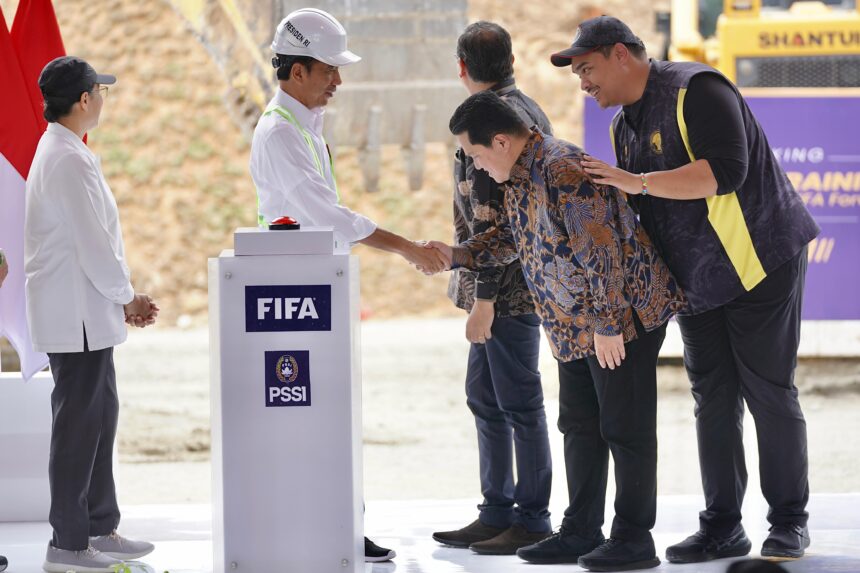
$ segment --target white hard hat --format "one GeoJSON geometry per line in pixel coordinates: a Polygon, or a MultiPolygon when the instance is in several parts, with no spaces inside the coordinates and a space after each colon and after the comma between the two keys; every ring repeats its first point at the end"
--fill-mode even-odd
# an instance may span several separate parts
{"type": "Polygon", "coordinates": [[[332,66],[342,66],[358,62],[361,58],[348,50],[346,30],[333,16],[322,10],[311,8],[302,8],[291,13],[281,21],[277,28],[271,47],[276,54],[299,56],[308,56],[332,66]]]}

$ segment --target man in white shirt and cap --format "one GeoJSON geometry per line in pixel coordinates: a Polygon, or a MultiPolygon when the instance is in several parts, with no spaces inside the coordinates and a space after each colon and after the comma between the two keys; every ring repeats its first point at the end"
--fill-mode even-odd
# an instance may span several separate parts
{"type": "Polygon", "coordinates": [[[48,472],[51,492],[50,522],[53,532],[43,567],[44,571],[62,573],[69,571],[116,572],[126,560],[138,559],[154,550],[151,543],[125,539],[116,532],[120,519],[113,474],[113,453],[119,409],[112,348],[127,339],[126,322],[141,327],[154,323],[159,309],[147,295],[134,292],[125,258],[117,205],[101,169],[99,160],[82,141],[84,134],[97,126],[108,87],[116,81],[115,76],[99,74],[81,58],[65,56],[47,63],[38,81],[45,102],[44,115],[49,125],[39,141],[27,182],[25,226],[25,267],[28,323],[35,351],[47,352],[55,385],[51,397],[53,419],[48,472]]]}
{"type": "MultiPolygon", "coordinates": [[[[361,58],[348,50],[346,30],[333,16],[319,9],[305,8],[290,13],[278,26],[271,46],[274,53],[272,63],[277,72],[278,86],[276,93],[256,126],[252,143],[250,171],[257,190],[259,223],[261,227],[282,216],[290,216],[301,224],[333,227],[338,245],[363,244],[400,255],[424,272],[437,272],[447,268],[447,261],[440,253],[378,227],[372,220],[340,204],[331,155],[323,135],[324,108],[342,83],[338,67],[357,63],[361,58]]],[[[365,537],[365,560],[369,562],[388,561],[396,555],[394,551],[380,547],[365,537]]]]}

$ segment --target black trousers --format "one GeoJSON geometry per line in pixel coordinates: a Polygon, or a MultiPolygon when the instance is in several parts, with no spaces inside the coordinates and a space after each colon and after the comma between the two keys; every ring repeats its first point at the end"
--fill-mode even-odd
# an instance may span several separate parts
{"type": "Polygon", "coordinates": [[[471,344],[466,381],[467,404],[474,415],[477,429],[481,488],[484,499],[479,508],[481,521],[490,526],[506,528],[515,523],[522,524],[529,532],[551,532],[548,508],[551,488],[552,467],[547,425],[540,375],[538,368],[540,333],[540,319],[534,314],[495,319],[492,326],[492,337],[483,344],[471,344]],[[516,454],[516,484],[514,478],[514,450],[516,454]]]}
{"type": "Polygon", "coordinates": [[[56,548],[76,551],[88,548],[89,537],[109,534],[118,526],[120,519],[113,474],[113,450],[117,427],[119,407],[113,360],[113,348],[89,352],[85,336],[84,352],[75,353],[50,353],[49,358],[55,385],[51,398],[53,418],[49,464],[49,478],[51,494],[50,522],[53,528],[53,544],[56,548]]]}
{"type": "Polygon", "coordinates": [[[700,514],[700,527],[714,535],[727,537],[741,523],[741,507],[747,484],[747,473],[744,459],[743,430],[744,401],[752,414],[756,427],[762,492],[769,505],[768,520],[773,524],[807,524],[808,514],[805,509],[809,495],[806,425],[794,381],[800,333],[802,299],[807,263],[807,252],[805,247],[802,252],[769,275],[752,290],[724,306],[699,315],[678,317],[685,348],[685,362],[696,404],[695,409],[700,464],[706,507],[700,514]]]}
{"type": "Polygon", "coordinates": [[[633,541],[649,540],[656,517],[656,479],[657,457],[656,414],[656,370],[657,358],[666,333],[666,325],[646,333],[636,318],[637,339],[625,345],[626,359],[613,370],[601,368],[595,357],[559,363],[560,399],[559,429],[564,435],[564,450],[569,500],[563,521],[563,528],[583,537],[596,538],[600,536],[604,518],[609,452],[614,458],[616,483],[615,514],[610,535],[615,538],[633,541]]]}

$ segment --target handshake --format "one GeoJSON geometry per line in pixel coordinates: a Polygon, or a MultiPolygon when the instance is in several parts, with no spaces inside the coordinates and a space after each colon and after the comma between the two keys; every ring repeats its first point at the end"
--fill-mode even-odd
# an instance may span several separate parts
{"type": "Polygon", "coordinates": [[[420,271],[427,275],[433,275],[450,269],[452,264],[453,252],[452,247],[440,241],[415,241],[411,249],[404,253],[404,257],[420,271]]]}
{"type": "Polygon", "coordinates": [[[135,294],[133,300],[124,306],[125,318],[125,322],[130,325],[142,328],[154,324],[157,316],[160,309],[148,295],[144,294],[135,294]]]}

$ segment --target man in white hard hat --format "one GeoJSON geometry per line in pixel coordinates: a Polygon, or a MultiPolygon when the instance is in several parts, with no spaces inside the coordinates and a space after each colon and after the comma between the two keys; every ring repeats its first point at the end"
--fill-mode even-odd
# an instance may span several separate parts
{"type": "Polygon", "coordinates": [[[332,16],[321,10],[305,8],[291,13],[279,23],[271,48],[275,54],[272,63],[277,70],[278,90],[255,128],[249,168],[257,190],[259,222],[262,226],[281,216],[288,215],[305,225],[333,226],[338,245],[359,243],[398,254],[421,269],[432,273],[445,269],[445,259],[434,249],[429,249],[378,227],[372,220],[339,204],[339,196],[331,156],[322,133],[324,108],[342,82],[338,67],[359,62],[361,58],[348,50],[345,28],[332,16]]]}
{"type": "MultiPolygon", "coordinates": [[[[361,59],[347,49],[346,31],[334,17],[321,10],[306,8],[292,12],[280,22],[271,47],[275,54],[272,62],[277,71],[278,89],[259,121],[253,136],[250,169],[257,190],[259,222],[262,226],[279,217],[288,215],[305,225],[333,226],[338,245],[360,243],[397,254],[426,272],[437,272],[447,268],[447,262],[441,254],[380,228],[372,221],[340,204],[330,152],[322,134],[324,109],[340,84],[339,66],[356,63],[361,59]]],[[[365,537],[365,560],[371,562],[391,560],[396,552],[378,546],[365,537]]]]}

